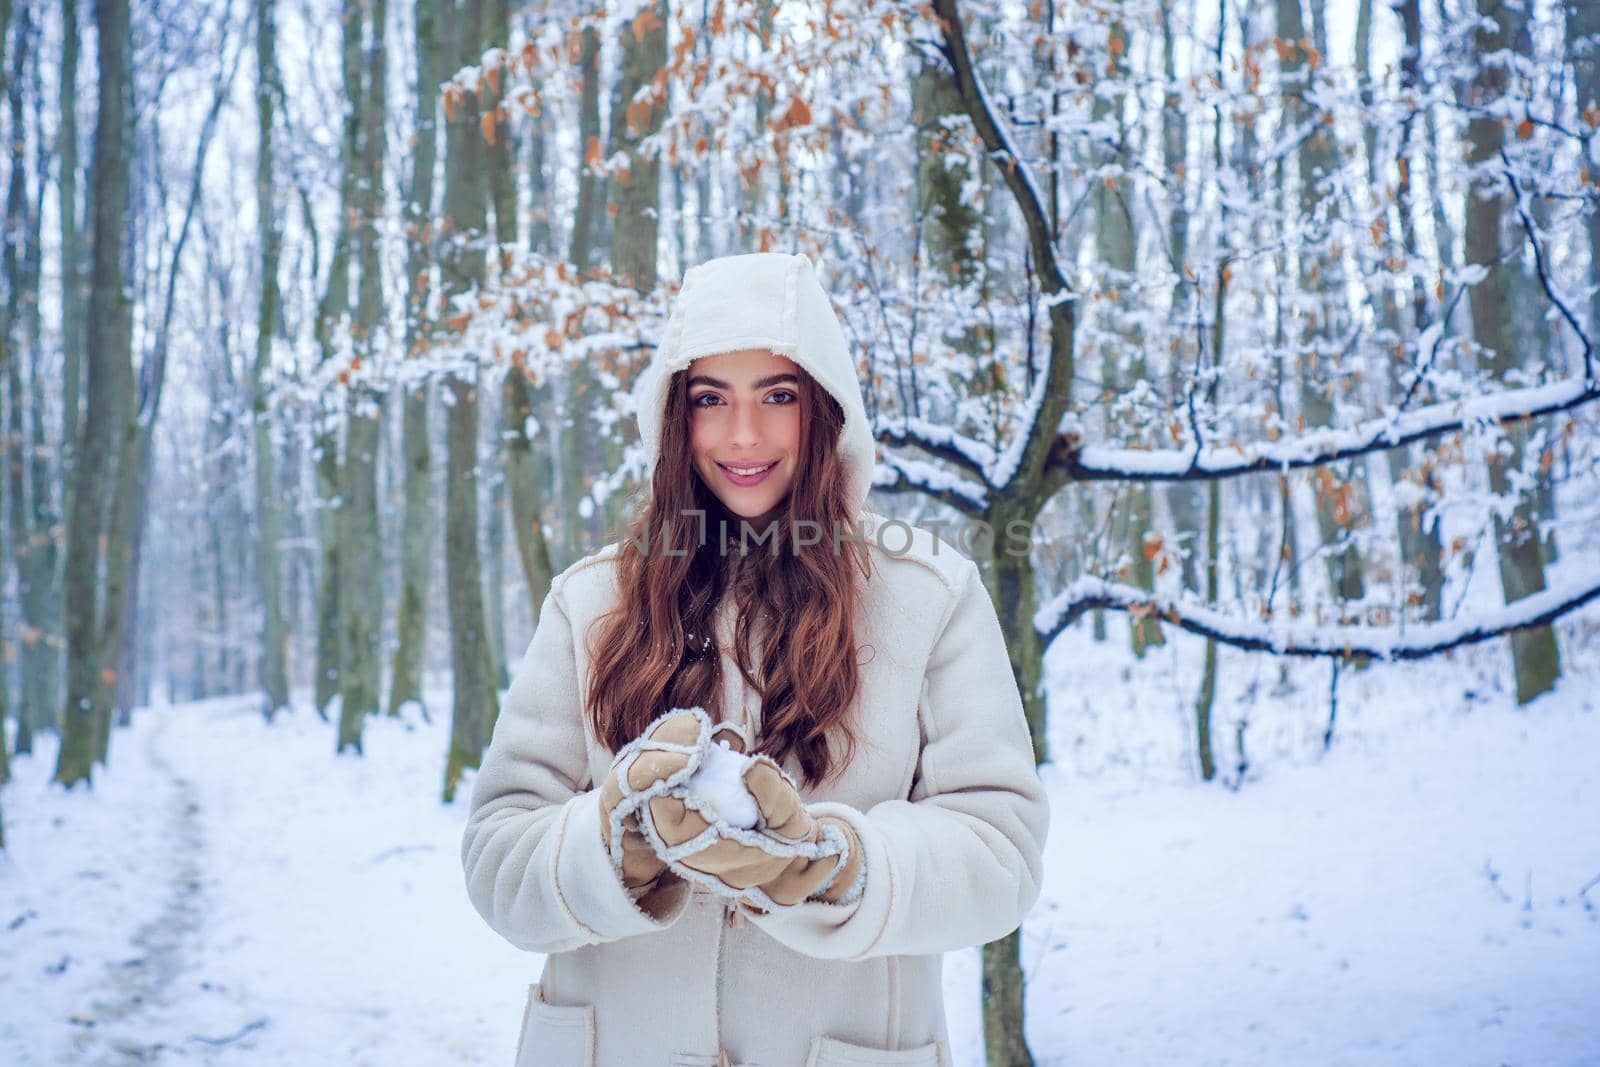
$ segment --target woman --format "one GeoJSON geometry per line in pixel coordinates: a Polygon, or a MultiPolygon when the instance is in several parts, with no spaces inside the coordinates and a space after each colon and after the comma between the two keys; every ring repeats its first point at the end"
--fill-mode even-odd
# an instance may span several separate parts
{"type": "MultiPolygon", "coordinates": [[[[462,855],[471,902],[491,926],[515,945],[548,956],[526,1005],[518,1064],[589,1067],[820,1067],[831,1064],[950,1065],[941,980],[942,952],[999,939],[1015,929],[1038,896],[1049,812],[1001,630],[976,566],[943,540],[864,510],[876,458],[853,361],[836,317],[805,256],[767,253],[717,258],[687,271],[662,344],[634,392],[652,485],[627,538],[573,564],[553,581],[531,642],[510,686],[473,790],[462,855]],[[706,886],[697,856],[661,859],[662,834],[633,821],[613,827],[618,763],[695,707],[784,770],[765,779],[757,798],[764,816],[786,804],[817,849],[756,881],[739,900],[706,886]],[[741,519],[770,539],[739,541],[741,519]]],[[[667,750],[704,752],[702,734],[667,750]]],[[[626,792],[653,784],[630,769],[626,792]]]]}

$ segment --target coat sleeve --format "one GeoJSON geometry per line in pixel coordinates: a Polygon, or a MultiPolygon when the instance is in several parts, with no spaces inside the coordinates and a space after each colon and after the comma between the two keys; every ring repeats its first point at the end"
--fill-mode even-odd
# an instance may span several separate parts
{"type": "Polygon", "coordinates": [[[599,829],[599,790],[588,786],[587,758],[573,631],[556,581],[543,603],[536,630],[503,701],[490,744],[474,782],[461,849],[469,899],[492,928],[520,949],[552,953],[665,929],[677,919],[688,902],[688,886],[681,881],[636,904],[612,862],[599,829]]]}
{"type": "Polygon", "coordinates": [[[1017,928],[1040,894],[1043,848],[1049,821],[1048,798],[1035,769],[1031,738],[1000,625],[975,564],[968,561],[927,663],[920,711],[923,739],[917,773],[909,798],[883,801],[864,812],[844,803],[821,801],[808,806],[813,815],[831,814],[851,822],[862,842],[865,872],[864,893],[851,905],[809,900],[789,909],[752,917],[768,934],[794,950],[813,957],[856,960],[887,955],[938,953],[999,939],[1017,928]]]}

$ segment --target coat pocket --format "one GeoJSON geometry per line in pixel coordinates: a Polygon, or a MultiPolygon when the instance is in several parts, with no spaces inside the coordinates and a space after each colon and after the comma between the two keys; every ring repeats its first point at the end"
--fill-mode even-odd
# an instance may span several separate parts
{"type": "Polygon", "coordinates": [[[828,1037],[816,1037],[812,1043],[805,1067],[949,1067],[949,1058],[941,1040],[914,1049],[892,1050],[875,1049],[828,1037]]]}
{"type": "Polygon", "coordinates": [[[596,1067],[594,1007],[590,1005],[554,1005],[545,1001],[541,983],[535,983],[530,986],[517,1053],[516,1067],[596,1067]]]}

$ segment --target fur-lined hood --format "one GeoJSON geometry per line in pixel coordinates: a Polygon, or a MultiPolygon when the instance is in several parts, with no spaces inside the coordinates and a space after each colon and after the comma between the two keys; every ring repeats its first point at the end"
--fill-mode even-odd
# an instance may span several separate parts
{"type": "Polygon", "coordinates": [[[752,348],[766,348],[797,363],[838,401],[846,415],[838,443],[846,478],[848,498],[855,512],[863,509],[871,486],[876,455],[855,364],[837,317],[808,257],[802,254],[758,253],[716,258],[687,269],[659,348],[634,388],[639,433],[648,457],[647,469],[652,475],[660,453],[661,432],[671,375],[701,357],[752,348]]]}

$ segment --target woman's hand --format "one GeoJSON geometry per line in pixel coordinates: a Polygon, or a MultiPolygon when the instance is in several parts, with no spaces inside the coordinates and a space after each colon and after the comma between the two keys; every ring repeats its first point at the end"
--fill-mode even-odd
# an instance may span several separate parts
{"type": "MultiPolygon", "coordinates": [[[[692,762],[698,765],[709,719],[686,709],[662,716],[641,736],[620,749],[600,790],[600,816],[602,839],[620,872],[624,886],[632,891],[645,888],[669,871],[667,866],[640,826],[638,809],[644,796],[664,788],[669,779],[688,777],[683,772],[692,762]],[[612,844],[617,833],[621,834],[620,849],[612,844]]],[[[708,733],[713,740],[729,738],[743,751],[742,731],[728,723],[708,733]]],[[[674,881],[680,876],[668,875],[674,881]]]]}
{"type": "MultiPolygon", "coordinates": [[[[814,819],[792,782],[769,756],[756,755],[742,773],[742,781],[760,811],[760,819],[752,830],[741,830],[721,821],[715,825],[673,791],[652,797],[648,803],[652,824],[668,848],[669,867],[689,869],[685,875],[756,908],[787,907],[812,898],[835,904],[853,888],[861,867],[861,844],[854,830],[845,821],[829,816],[814,819]]],[[[744,752],[741,736],[738,745],[729,737],[730,746],[744,752]]]]}
{"type": "Polygon", "coordinates": [[[646,888],[668,870],[667,866],[640,830],[637,813],[629,812],[614,820],[613,813],[624,798],[623,781],[628,782],[628,794],[643,792],[682,768],[688,761],[688,755],[657,749],[659,743],[692,744],[699,728],[692,716],[662,718],[641,738],[623,747],[614,759],[600,792],[600,819],[602,838],[620,873],[624,886],[631,890],[646,888]],[[613,837],[621,832],[620,857],[613,845],[613,837]],[[623,772],[623,765],[635,752],[637,756],[623,772]]]}
{"type": "Polygon", "coordinates": [[[776,904],[787,905],[814,898],[834,904],[854,888],[861,871],[862,847],[858,835],[847,821],[831,816],[813,817],[792,783],[771,758],[759,755],[745,772],[744,781],[761,812],[762,824],[768,831],[786,839],[822,843],[831,829],[844,840],[843,868],[839,869],[841,854],[836,852],[813,859],[797,857],[775,876],[757,884],[776,904]]]}

